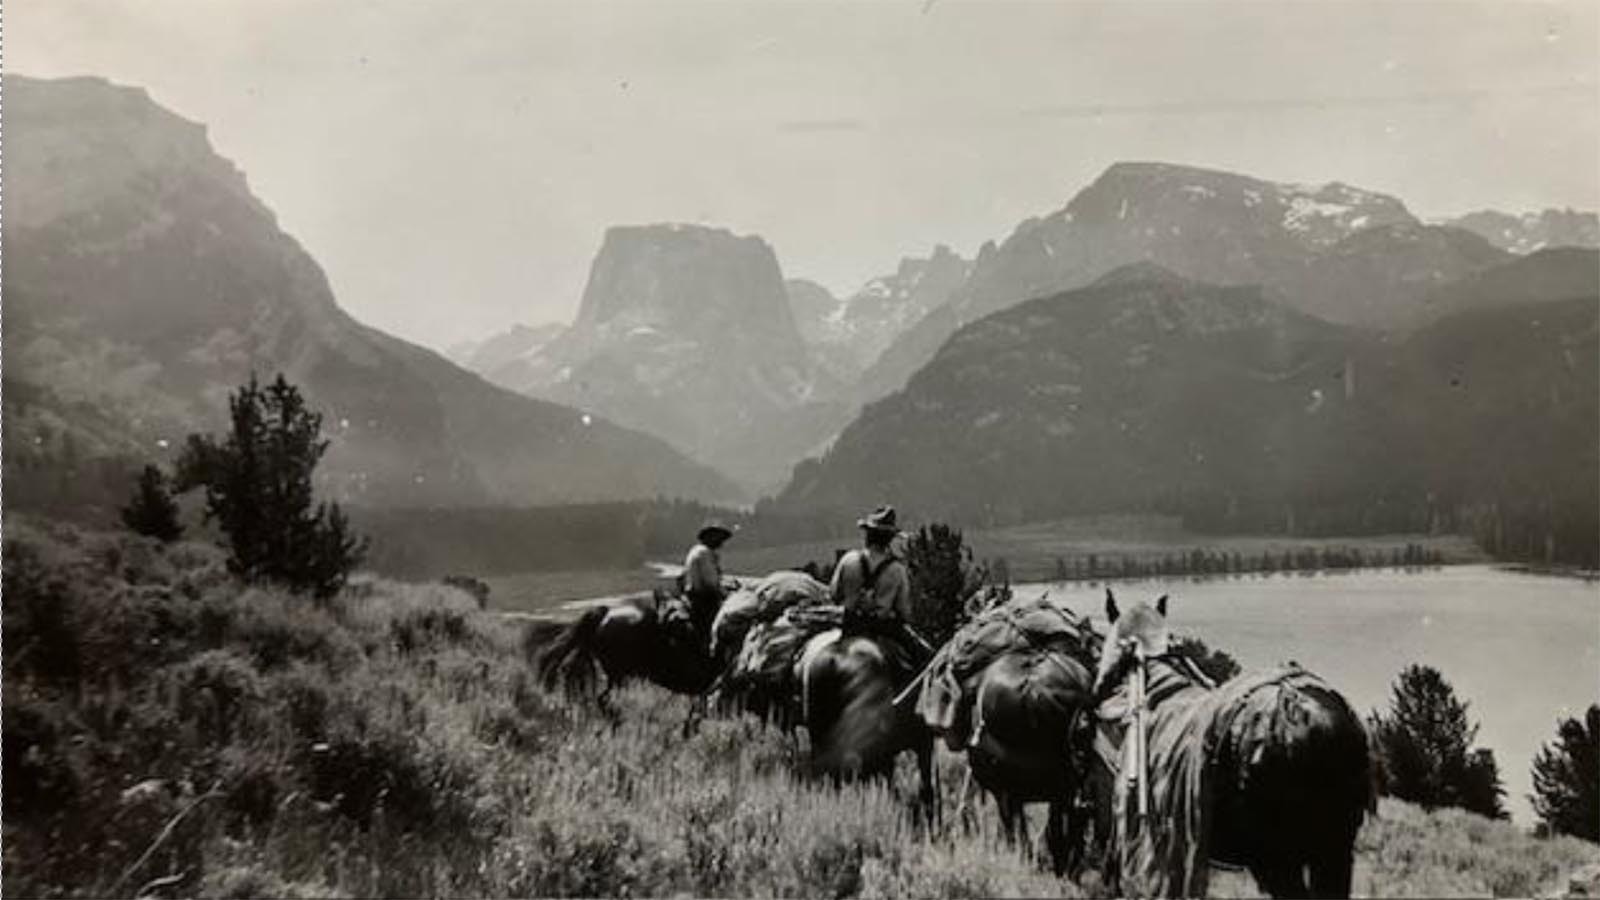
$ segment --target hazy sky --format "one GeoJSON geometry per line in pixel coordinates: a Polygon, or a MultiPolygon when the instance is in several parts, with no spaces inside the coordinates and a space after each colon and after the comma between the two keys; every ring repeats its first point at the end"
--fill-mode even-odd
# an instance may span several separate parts
{"type": "Polygon", "coordinates": [[[240,164],[256,191],[326,268],[341,303],[364,321],[435,347],[523,322],[570,319],[604,228],[619,223],[698,221],[768,238],[789,276],[813,278],[842,293],[941,241],[968,255],[1024,218],[1055,210],[1110,163],[1124,158],[1186,162],[1296,182],[1338,180],[1397,194],[1425,218],[1485,207],[1600,206],[1600,7],[1593,3],[1001,3],[562,3],[402,0],[388,2],[12,0],[4,5],[7,69],[33,75],[97,74],[148,88],[157,101],[209,126],[218,151],[240,164]]]}

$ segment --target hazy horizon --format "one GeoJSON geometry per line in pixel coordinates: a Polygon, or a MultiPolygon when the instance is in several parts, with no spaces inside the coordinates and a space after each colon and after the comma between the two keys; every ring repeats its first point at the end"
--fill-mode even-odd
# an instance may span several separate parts
{"type": "Polygon", "coordinates": [[[365,322],[439,349],[510,326],[571,319],[605,227],[663,221],[695,222],[763,236],[776,250],[786,276],[815,279],[840,295],[941,242],[970,257],[984,240],[1004,238],[1021,219],[1052,212],[1116,160],[1161,160],[1296,182],[1340,181],[1399,196],[1423,219],[1494,207],[1508,212],[1600,206],[1600,7],[1592,3],[1253,4],[1249,3],[882,4],[611,4],[277,3],[267,6],[26,0],[7,5],[7,69],[41,77],[94,75],[147,89],[157,102],[208,126],[218,151],[241,166],[256,192],[326,269],[340,304],[365,322]]]}

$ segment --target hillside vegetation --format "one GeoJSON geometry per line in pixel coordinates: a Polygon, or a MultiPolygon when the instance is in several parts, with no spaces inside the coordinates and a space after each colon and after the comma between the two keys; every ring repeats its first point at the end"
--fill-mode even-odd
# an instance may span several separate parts
{"type": "MultiPolygon", "coordinates": [[[[477,610],[472,598],[447,587],[360,580],[327,603],[234,583],[217,550],[17,521],[7,521],[4,569],[4,888],[7,896],[543,896],[594,895],[1076,896],[1096,890],[1092,874],[1081,886],[1039,873],[999,842],[987,808],[972,828],[953,815],[962,764],[945,760],[946,825],[928,833],[906,815],[912,782],[837,790],[798,777],[799,746],[749,719],[711,719],[690,738],[680,736],[685,704],[644,687],[624,692],[616,720],[533,686],[515,625],[477,610]]],[[[1572,840],[1536,840],[1503,823],[1386,803],[1361,836],[1356,888],[1367,895],[1535,894],[1581,864],[1600,860],[1600,848],[1572,840]]],[[[1249,879],[1229,877],[1219,890],[1250,895],[1249,879]]]]}

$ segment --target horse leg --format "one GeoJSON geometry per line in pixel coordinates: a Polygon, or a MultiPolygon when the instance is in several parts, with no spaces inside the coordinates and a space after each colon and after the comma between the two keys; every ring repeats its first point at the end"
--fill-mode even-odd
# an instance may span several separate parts
{"type": "Polygon", "coordinates": [[[930,829],[937,829],[940,824],[940,799],[938,795],[937,778],[932,739],[918,741],[916,752],[920,778],[920,787],[919,796],[926,822],[930,829]]]}
{"type": "Polygon", "coordinates": [[[1346,898],[1351,897],[1353,860],[1353,843],[1346,843],[1341,847],[1325,849],[1314,857],[1309,866],[1310,874],[1310,895],[1320,898],[1346,898]]]}
{"type": "Polygon", "coordinates": [[[1063,812],[1065,823],[1066,857],[1066,873],[1075,878],[1082,874],[1088,853],[1089,830],[1093,813],[1075,797],[1063,803],[1063,812]]]}
{"type": "Polygon", "coordinates": [[[996,791],[995,797],[1005,837],[1008,843],[1019,848],[1024,858],[1030,861],[1035,858],[1034,849],[1029,832],[1026,805],[1008,792],[996,791]]]}
{"type": "Polygon", "coordinates": [[[1299,860],[1275,860],[1271,862],[1260,862],[1251,864],[1249,868],[1260,889],[1275,898],[1308,898],[1312,895],[1306,883],[1304,866],[1299,860]]]}
{"type": "Polygon", "coordinates": [[[1013,801],[1013,807],[1020,841],[1025,859],[1032,862],[1036,859],[1035,848],[1029,830],[1026,803],[1019,801],[1013,801]]]}
{"type": "Polygon", "coordinates": [[[1046,839],[1055,875],[1076,874],[1081,869],[1084,837],[1084,820],[1071,800],[1050,802],[1046,839]]]}
{"type": "Polygon", "coordinates": [[[1004,838],[1009,845],[1015,846],[1017,842],[1017,832],[1019,807],[1012,802],[1008,794],[999,790],[992,791],[995,800],[1004,838]]]}
{"type": "Polygon", "coordinates": [[[1053,873],[1059,877],[1065,870],[1065,856],[1066,852],[1064,818],[1059,803],[1053,801],[1048,804],[1044,838],[1053,873]]]}
{"type": "Polygon", "coordinates": [[[682,736],[686,739],[696,732],[700,722],[705,715],[706,694],[691,695],[689,699],[688,713],[682,727],[682,736]]]}
{"type": "Polygon", "coordinates": [[[957,826],[962,829],[964,833],[971,833],[975,826],[975,816],[969,816],[968,805],[973,794],[973,773],[970,764],[966,768],[966,772],[958,796],[958,805],[954,820],[957,826]]]}
{"type": "Polygon", "coordinates": [[[614,679],[607,674],[603,674],[606,686],[596,698],[596,704],[603,716],[615,724],[621,719],[619,713],[611,703],[610,698],[616,683],[614,679]]]}

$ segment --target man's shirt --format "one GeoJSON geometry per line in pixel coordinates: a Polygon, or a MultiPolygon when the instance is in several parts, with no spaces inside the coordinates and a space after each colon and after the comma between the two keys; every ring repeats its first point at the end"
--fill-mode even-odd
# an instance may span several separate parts
{"type": "Polygon", "coordinates": [[[684,566],[684,592],[705,592],[714,593],[720,596],[722,591],[722,574],[718,552],[702,543],[696,543],[688,552],[684,566]]]}
{"type": "Polygon", "coordinates": [[[887,553],[874,550],[859,549],[850,552],[841,558],[834,572],[831,584],[831,591],[834,601],[842,606],[863,608],[895,613],[907,621],[911,618],[909,578],[907,568],[902,561],[890,558],[887,553]],[[869,571],[882,565],[885,559],[892,559],[882,570],[870,594],[864,594],[864,585],[869,571]]]}

